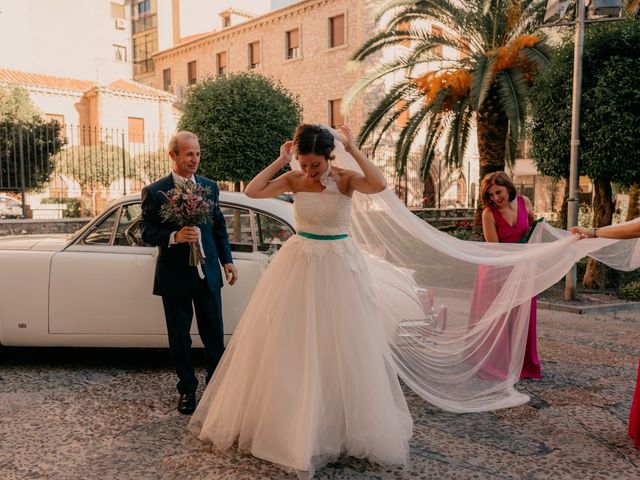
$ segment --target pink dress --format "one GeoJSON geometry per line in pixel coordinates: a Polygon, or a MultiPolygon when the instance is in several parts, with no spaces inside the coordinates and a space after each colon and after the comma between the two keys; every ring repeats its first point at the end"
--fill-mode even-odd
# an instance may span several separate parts
{"type": "MultiPolygon", "coordinates": [[[[498,291],[499,287],[491,278],[496,277],[505,278],[501,275],[495,275],[496,267],[480,266],[477,273],[476,285],[472,302],[471,313],[472,321],[480,319],[490,306],[495,294],[489,293],[498,291]]],[[[511,226],[494,206],[490,206],[494,219],[498,237],[500,243],[518,243],[526,237],[529,227],[528,215],[523,196],[517,195],[518,212],[515,226],[511,226]]],[[[537,353],[536,330],[536,297],[531,300],[528,331],[526,347],[520,378],[541,378],[541,368],[537,353]]],[[[487,362],[493,366],[491,372],[486,371],[482,373],[495,377],[502,378],[506,376],[506,372],[493,371],[500,362],[487,362]]],[[[504,348],[496,351],[508,351],[506,344],[504,348]]],[[[508,343],[506,339],[501,339],[506,343],[508,343]]]]}

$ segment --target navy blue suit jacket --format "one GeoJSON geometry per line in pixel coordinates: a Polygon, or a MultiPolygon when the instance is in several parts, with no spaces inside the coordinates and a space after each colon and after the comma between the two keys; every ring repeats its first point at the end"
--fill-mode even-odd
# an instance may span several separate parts
{"type": "MultiPolygon", "coordinates": [[[[160,208],[168,200],[159,192],[166,192],[174,188],[173,176],[171,174],[145,187],[142,191],[142,210],[141,229],[143,241],[160,248],[157,260],[153,291],[154,295],[169,296],[194,296],[199,288],[199,278],[196,266],[189,266],[189,243],[169,244],[170,233],[182,229],[180,225],[163,221],[160,215],[160,208]]],[[[215,182],[204,177],[195,175],[196,184],[210,188],[209,201],[215,202],[209,223],[199,225],[202,235],[202,243],[206,258],[202,267],[209,287],[211,291],[219,290],[223,284],[220,264],[233,263],[224,217],[218,205],[219,189],[215,182]]]]}

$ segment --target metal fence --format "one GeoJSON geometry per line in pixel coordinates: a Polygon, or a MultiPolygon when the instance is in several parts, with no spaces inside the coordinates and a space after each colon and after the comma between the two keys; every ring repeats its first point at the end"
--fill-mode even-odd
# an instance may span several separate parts
{"type": "Polygon", "coordinates": [[[467,182],[462,175],[458,175],[455,170],[450,170],[444,166],[442,159],[438,158],[431,167],[427,180],[422,180],[422,159],[420,154],[415,152],[408,155],[406,171],[402,176],[398,173],[395,161],[395,151],[379,149],[373,154],[366,150],[364,152],[386,177],[388,185],[408,207],[421,208],[425,207],[434,208],[456,208],[467,207],[470,199],[467,193],[467,182]]]}
{"type": "Polygon", "coordinates": [[[52,124],[34,125],[0,124],[0,192],[22,202],[23,216],[37,218],[57,218],[87,216],[95,215],[111,200],[125,194],[140,191],[143,186],[167,173],[171,164],[166,148],[170,134],[157,134],[121,129],[52,124]]]}
{"type": "MultiPolygon", "coordinates": [[[[29,218],[64,218],[96,215],[111,200],[128,193],[138,192],[147,184],[166,174],[170,170],[171,162],[166,149],[170,135],[114,128],[102,128],[52,123],[38,126],[9,124],[0,122],[0,195],[11,201],[17,200],[21,205],[20,211],[10,210],[0,203],[0,218],[22,217],[29,218]]],[[[418,153],[410,154],[405,175],[398,175],[393,151],[379,150],[369,158],[379,167],[387,179],[390,187],[408,207],[432,207],[441,208],[466,206],[466,182],[460,185],[460,176],[454,184],[450,172],[433,166],[428,182],[421,179],[421,157],[418,153]]],[[[233,188],[221,181],[221,189],[233,188]]]]}

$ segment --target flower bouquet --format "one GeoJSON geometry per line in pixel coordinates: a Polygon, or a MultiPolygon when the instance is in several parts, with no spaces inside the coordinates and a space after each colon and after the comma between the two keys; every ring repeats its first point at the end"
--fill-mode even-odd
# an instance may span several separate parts
{"type": "MultiPolygon", "coordinates": [[[[215,203],[206,198],[210,193],[210,189],[199,185],[190,180],[188,180],[180,184],[176,184],[174,188],[166,192],[161,192],[168,202],[161,206],[160,215],[164,221],[173,223],[183,226],[194,226],[211,222],[211,213],[215,203]]],[[[205,255],[200,239],[196,240],[198,241],[189,243],[190,251],[189,265],[193,266],[199,266],[204,263],[205,255]]]]}

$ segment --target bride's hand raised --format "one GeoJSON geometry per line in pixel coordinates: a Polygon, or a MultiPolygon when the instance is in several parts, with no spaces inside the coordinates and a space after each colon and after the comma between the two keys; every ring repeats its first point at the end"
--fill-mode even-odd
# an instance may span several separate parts
{"type": "Polygon", "coordinates": [[[352,148],[356,148],[355,139],[349,128],[345,124],[338,127],[342,136],[340,139],[344,145],[346,149],[352,148]]]}
{"type": "Polygon", "coordinates": [[[292,157],[293,141],[288,141],[281,145],[280,150],[280,157],[281,167],[283,168],[292,161],[292,157]]]}

